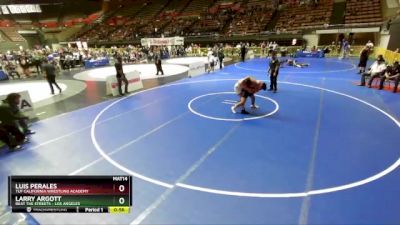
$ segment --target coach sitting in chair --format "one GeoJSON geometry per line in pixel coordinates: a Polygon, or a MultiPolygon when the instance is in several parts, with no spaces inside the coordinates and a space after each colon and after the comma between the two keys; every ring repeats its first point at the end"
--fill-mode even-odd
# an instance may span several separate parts
{"type": "MultiPolygon", "coordinates": [[[[0,141],[7,145],[10,150],[17,150],[21,148],[21,145],[25,139],[24,135],[17,129],[19,128],[7,126],[3,126],[2,122],[0,120],[0,141]]],[[[2,144],[0,142],[0,149],[2,144]]]]}
{"type": "Polygon", "coordinates": [[[35,133],[33,131],[29,130],[26,122],[28,119],[28,117],[24,115],[19,111],[18,106],[20,102],[20,98],[21,96],[17,93],[10,93],[0,106],[0,140],[7,144],[10,149],[16,149],[20,148],[20,144],[27,142],[26,135],[35,133]]]}
{"type": "Polygon", "coordinates": [[[385,74],[381,78],[379,89],[383,89],[383,85],[386,79],[387,80],[394,80],[395,85],[394,86],[393,93],[395,93],[397,92],[397,88],[399,84],[400,78],[400,66],[398,61],[396,61],[392,66],[388,66],[388,67],[385,74]]]}
{"type": "Polygon", "coordinates": [[[370,67],[368,72],[362,74],[361,80],[361,84],[358,86],[365,86],[366,81],[366,77],[370,77],[368,84],[369,89],[370,88],[374,79],[380,77],[384,75],[386,68],[385,60],[384,60],[382,55],[378,55],[377,59],[370,67]]]}
{"type": "Polygon", "coordinates": [[[10,93],[3,102],[0,106],[0,121],[2,121],[3,126],[13,126],[17,127],[21,129],[24,135],[28,135],[36,133],[28,128],[28,123],[29,117],[25,115],[20,111],[19,107],[21,99],[21,98],[20,94],[16,93],[10,93]]]}

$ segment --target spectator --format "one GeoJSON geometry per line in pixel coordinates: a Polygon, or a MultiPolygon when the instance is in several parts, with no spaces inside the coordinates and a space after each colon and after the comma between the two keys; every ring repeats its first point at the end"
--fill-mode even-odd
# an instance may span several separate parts
{"type": "Polygon", "coordinates": [[[207,60],[209,64],[209,68],[210,66],[210,62],[212,61],[213,53],[212,49],[210,48],[208,48],[207,56],[207,60]]]}
{"type": "Polygon", "coordinates": [[[162,67],[162,62],[160,57],[156,56],[155,63],[157,71],[156,75],[160,75],[159,74],[161,71],[161,75],[165,75],[164,74],[162,67]]]}
{"type": "Polygon", "coordinates": [[[316,46],[314,46],[311,48],[311,52],[315,52],[313,53],[317,52],[317,50],[316,46]]]}
{"type": "Polygon", "coordinates": [[[20,64],[23,70],[24,75],[29,78],[30,78],[30,75],[29,62],[27,58],[28,57],[23,56],[20,61],[20,64]]]}
{"type": "Polygon", "coordinates": [[[348,58],[350,50],[350,46],[348,41],[345,39],[343,39],[342,46],[342,53],[340,57],[338,58],[340,59],[344,59],[348,58]]]}
{"type": "MultiPolygon", "coordinates": [[[[1,129],[5,130],[9,134],[10,134],[14,137],[17,144],[14,145],[14,147],[26,141],[27,141],[26,136],[27,135],[36,133],[28,128],[27,122],[29,118],[22,113],[19,108],[20,100],[21,96],[17,93],[10,93],[6,98],[0,106],[0,115],[1,129]]],[[[6,143],[9,144],[12,142],[6,143]]],[[[4,132],[3,137],[4,139],[4,132]]]]}
{"type": "Polygon", "coordinates": [[[215,70],[215,66],[217,62],[217,56],[216,58],[215,53],[212,53],[210,57],[209,55],[209,64],[208,73],[216,71],[215,70]]]}
{"type": "Polygon", "coordinates": [[[275,41],[274,41],[272,45],[272,49],[273,51],[277,51],[278,45],[275,41]]]}
{"type": "Polygon", "coordinates": [[[267,47],[265,42],[263,41],[261,44],[261,55],[262,57],[265,56],[266,48],[267,47]]]}
{"type": "Polygon", "coordinates": [[[0,120],[0,141],[4,142],[9,148],[11,150],[17,150],[21,148],[21,143],[19,143],[17,142],[15,136],[14,137],[13,132],[15,135],[15,130],[7,130],[2,124],[0,120]]]}
{"type": "Polygon", "coordinates": [[[8,61],[7,63],[6,61],[5,69],[9,77],[12,77],[12,79],[16,79],[15,78],[16,75],[20,80],[21,78],[21,77],[19,73],[17,72],[16,67],[16,66],[11,63],[13,62],[8,61]]]}
{"type": "Polygon", "coordinates": [[[36,53],[36,54],[33,55],[32,66],[33,64],[36,68],[36,70],[37,74],[41,74],[42,70],[41,72],[41,68],[43,61],[43,60],[40,55],[36,53]]]}
{"type": "Polygon", "coordinates": [[[386,69],[385,60],[384,60],[382,55],[378,55],[377,59],[371,66],[368,72],[362,74],[361,80],[361,84],[358,86],[365,86],[366,80],[365,82],[366,77],[370,77],[368,84],[369,89],[370,88],[373,80],[383,75],[386,69]]]}
{"type": "Polygon", "coordinates": [[[393,91],[394,94],[395,92],[396,94],[400,79],[400,66],[398,61],[394,62],[393,66],[387,68],[385,75],[381,77],[380,85],[379,88],[380,90],[383,89],[383,85],[386,79],[387,80],[394,80],[395,83],[393,91]]]}
{"type": "Polygon", "coordinates": [[[16,126],[21,128],[24,134],[27,135],[34,134],[35,132],[29,129],[28,126],[28,120],[29,118],[22,113],[19,108],[21,96],[17,93],[10,93],[6,98],[0,106],[4,110],[6,110],[6,112],[3,111],[3,112],[5,116],[4,118],[0,116],[1,120],[4,125],[16,125],[16,126]],[[7,116],[7,110],[11,115],[9,116],[8,114],[7,116]],[[14,118],[15,122],[14,121],[12,122],[11,118],[14,118]]]}
{"type": "Polygon", "coordinates": [[[220,69],[224,68],[223,67],[223,62],[225,55],[224,56],[224,51],[223,47],[220,47],[217,54],[218,54],[218,58],[220,69]]]}

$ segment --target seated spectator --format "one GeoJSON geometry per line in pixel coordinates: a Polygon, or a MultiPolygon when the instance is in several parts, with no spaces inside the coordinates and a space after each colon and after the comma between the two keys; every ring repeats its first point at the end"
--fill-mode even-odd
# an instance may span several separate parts
{"type": "Polygon", "coordinates": [[[398,61],[396,61],[392,66],[388,66],[388,67],[384,76],[381,77],[380,85],[379,88],[380,90],[383,89],[383,85],[386,79],[387,80],[394,80],[395,84],[393,91],[393,93],[395,93],[397,92],[397,88],[399,84],[400,78],[400,66],[398,61]]]}
{"type": "Polygon", "coordinates": [[[365,86],[366,80],[365,82],[366,77],[370,77],[368,84],[369,89],[370,88],[373,80],[376,78],[383,76],[386,69],[385,60],[384,60],[382,55],[378,55],[377,59],[370,67],[368,72],[362,74],[361,80],[361,84],[358,86],[365,86]]]}
{"type": "Polygon", "coordinates": [[[22,113],[19,108],[20,100],[21,96],[17,93],[10,93],[6,98],[0,106],[0,120],[2,123],[4,127],[14,127],[19,129],[20,127],[22,130],[22,134],[25,138],[25,135],[33,134],[36,132],[34,132],[28,128],[28,126],[27,122],[29,118],[22,113]]]}
{"type": "Polygon", "coordinates": [[[21,77],[19,73],[17,72],[16,67],[17,66],[15,66],[10,62],[8,62],[5,67],[7,73],[9,77],[12,77],[12,79],[16,79],[15,78],[16,75],[20,80],[21,77]]]}
{"type": "Polygon", "coordinates": [[[317,50],[316,46],[314,46],[311,48],[311,52],[317,52],[317,50]]]}
{"type": "Polygon", "coordinates": [[[24,75],[28,78],[32,77],[31,76],[30,69],[30,63],[28,58],[24,56],[20,59],[20,65],[23,70],[24,75]]]}

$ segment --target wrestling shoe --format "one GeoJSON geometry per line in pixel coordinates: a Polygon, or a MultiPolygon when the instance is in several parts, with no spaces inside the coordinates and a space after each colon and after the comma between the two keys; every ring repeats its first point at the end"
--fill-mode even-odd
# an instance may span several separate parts
{"type": "Polygon", "coordinates": [[[25,135],[32,135],[36,133],[35,131],[29,129],[25,131],[25,135]]]}
{"type": "Polygon", "coordinates": [[[254,109],[258,109],[259,107],[260,106],[253,104],[255,105],[251,105],[251,108],[254,109]]]}
{"type": "Polygon", "coordinates": [[[244,108],[241,112],[241,114],[247,115],[251,113],[247,112],[244,108]]]}
{"type": "Polygon", "coordinates": [[[236,114],[237,113],[234,106],[232,106],[231,109],[232,113],[236,114]]]}
{"type": "Polygon", "coordinates": [[[21,145],[18,145],[14,146],[8,148],[12,151],[14,151],[22,149],[22,146],[21,145]]]}

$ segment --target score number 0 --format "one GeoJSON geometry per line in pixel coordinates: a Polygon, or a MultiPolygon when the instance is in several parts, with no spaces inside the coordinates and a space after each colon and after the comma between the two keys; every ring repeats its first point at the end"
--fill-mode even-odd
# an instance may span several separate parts
{"type": "MultiPolygon", "coordinates": [[[[124,192],[125,190],[125,186],[124,185],[120,185],[118,189],[120,192],[124,192]]],[[[122,206],[125,202],[125,201],[124,197],[120,197],[119,200],[119,202],[122,206]]]]}

